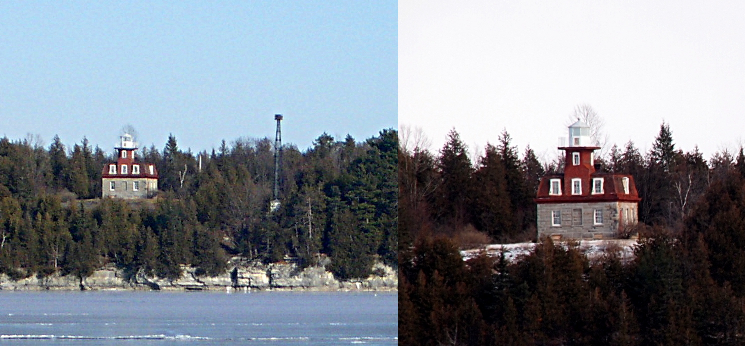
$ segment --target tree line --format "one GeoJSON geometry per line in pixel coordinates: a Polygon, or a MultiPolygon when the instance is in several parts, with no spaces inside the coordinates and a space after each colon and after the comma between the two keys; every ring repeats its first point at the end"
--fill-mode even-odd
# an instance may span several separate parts
{"type": "MultiPolygon", "coordinates": [[[[506,129],[498,136],[496,145],[487,144],[481,156],[473,160],[457,131],[453,129],[448,133],[446,142],[436,155],[414,140],[399,149],[399,171],[401,235],[409,246],[419,234],[442,234],[452,236],[465,243],[482,241],[505,242],[535,239],[536,204],[534,200],[540,180],[546,174],[563,173],[564,158],[561,154],[550,162],[540,162],[533,149],[527,146],[521,156],[506,129]]],[[[663,122],[649,152],[643,154],[631,140],[621,147],[613,145],[605,156],[595,156],[595,166],[600,171],[633,175],[640,198],[639,219],[643,224],[673,227],[682,223],[690,213],[692,208],[713,182],[725,176],[732,169],[745,173],[745,156],[741,147],[737,154],[724,150],[716,153],[707,161],[696,146],[688,153],[676,148],[669,125],[663,122]]]]}
{"type": "Polygon", "coordinates": [[[453,130],[437,156],[418,146],[399,149],[399,175],[401,230],[399,309],[401,343],[409,345],[598,345],[688,345],[744,344],[742,329],[745,324],[745,213],[745,157],[741,148],[736,155],[723,149],[706,160],[697,148],[685,153],[676,147],[669,124],[663,123],[650,151],[642,154],[631,141],[622,147],[612,146],[606,155],[595,160],[602,171],[632,174],[641,198],[639,209],[639,240],[630,257],[619,248],[607,250],[599,259],[591,260],[573,243],[554,244],[550,239],[535,239],[534,229],[524,211],[536,210],[531,199],[521,209],[519,188],[530,190],[543,174],[563,171],[563,157],[533,166],[529,147],[520,160],[509,154],[509,136],[503,131],[496,147],[488,146],[474,167],[457,133],[453,130]],[[493,258],[483,255],[464,263],[459,250],[478,242],[522,240],[529,239],[539,243],[530,253],[509,262],[503,255],[493,258]]]}
{"type": "Polygon", "coordinates": [[[102,266],[112,263],[131,275],[146,273],[174,279],[181,274],[180,265],[196,265],[200,274],[213,275],[224,272],[229,256],[242,256],[267,263],[293,260],[302,266],[325,265],[340,279],[360,278],[368,276],[376,258],[395,266],[398,260],[396,168],[398,131],[387,129],[361,143],[349,136],[340,141],[324,133],[304,152],[292,144],[283,146],[280,184],[281,208],[270,214],[269,206],[274,178],[273,142],[268,139],[237,139],[229,146],[224,140],[219,148],[197,153],[180,149],[175,136],[170,136],[162,151],[153,146],[141,149],[137,158],[158,166],[160,194],[152,201],[136,202],[113,199],[94,200],[101,197],[101,175],[104,164],[116,161],[116,157],[90,145],[86,139],[68,150],[57,135],[48,148],[31,139],[12,141],[7,138],[0,139],[0,270],[16,280],[36,274],[41,277],[57,273],[76,275],[83,279],[102,266]]]}

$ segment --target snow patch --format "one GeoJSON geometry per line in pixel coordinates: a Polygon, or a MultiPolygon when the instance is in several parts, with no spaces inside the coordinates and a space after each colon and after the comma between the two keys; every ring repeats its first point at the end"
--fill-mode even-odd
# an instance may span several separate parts
{"type": "MultiPolygon", "coordinates": [[[[633,258],[633,251],[638,240],[630,239],[614,239],[612,240],[588,240],[576,241],[580,251],[584,253],[587,258],[592,261],[600,258],[609,251],[616,251],[623,262],[633,258]]],[[[489,244],[477,249],[462,250],[461,255],[465,261],[472,259],[483,253],[490,257],[497,257],[504,251],[505,259],[509,262],[514,262],[524,256],[528,255],[533,251],[537,244],[530,242],[525,243],[501,244],[489,244]]],[[[565,242],[557,242],[566,248],[569,245],[565,242]]]]}

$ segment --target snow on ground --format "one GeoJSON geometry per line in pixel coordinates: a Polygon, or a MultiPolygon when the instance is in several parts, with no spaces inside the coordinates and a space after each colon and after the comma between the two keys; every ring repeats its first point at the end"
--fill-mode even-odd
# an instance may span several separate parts
{"type": "MultiPolygon", "coordinates": [[[[594,260],[600,258],[607,250],[618,251],[622,260],[629,260],[633,258],[633,247],[637,244],[637,240],[631,239],[614,239],[612,240],[583,240],[578,242],[579,249],[587,256],[589,260],[594,260]]],[[[521,257],[529,254],[536,247],[536,243],[527,242],[525,243],[501,244],[492,244],[476,249],[462,250],[461,254],[464,260],[468,260],[476,257],[480,254],[485,252],[489,257],[498,257],[500,252],[504,252],[506,260],[512,262],[521,257]]],[[[557,242],[566,246],[567,242],[557,242]]]]}

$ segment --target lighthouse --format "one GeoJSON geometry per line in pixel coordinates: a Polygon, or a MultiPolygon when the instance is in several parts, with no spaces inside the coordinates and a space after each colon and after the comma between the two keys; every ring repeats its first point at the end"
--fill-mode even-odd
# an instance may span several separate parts
{"type": "Polygon", "coordinates": [[[589,125],[579,120],[568,127],[569,140],[566,146],[558,147],[565,152],[565,165],[563,174],[546,175],[541,180],[535,200],[537,204],[537,226],[538,238],[549,236],[555,239],[594,239],[617,238],[623,230],[637,223],[639,198],[632,175],[600,172],[594,161],[594,151],[600,149],[592,142],[589,125]]]}
{"type": "Polygon", "coordinates": [[[102,173],[102,198],[120,198],[127,199],[148,198],[153,197],[157,192],[158,173],[154,164],[142,162],[136,157],[138,147],[131,134],[127,133],[120,136],[120,140],[115,146],[117,162],[104,165],[102,173]]]}

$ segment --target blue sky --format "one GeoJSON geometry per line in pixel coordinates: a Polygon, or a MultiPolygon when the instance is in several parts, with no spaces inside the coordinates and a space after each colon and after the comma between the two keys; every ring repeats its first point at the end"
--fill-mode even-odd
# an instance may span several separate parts
{"type": "Polygon", "coordinates": [[[0,2],[0,134],[14,140],[38,134],[47,148],[56,133],[66,145],[78,144],[84,136],[94,145],[110,152],[123,126],[130,124],[138,131],[140,144],[163,148],[170,132],[176,136],[180,147],[200,151],[219,147],[221,140],[232,141],[240,137],[274,137],[274,113],[284,114],[282,133],[284,142],[306,149],[323,131],[342,140],[347,133],[360,140],[376,135],[381,129],[397,127],[398,81],[397,3],[393,1],[220,1],[124,1],[118,2],[76,1],[0,2]]]}

